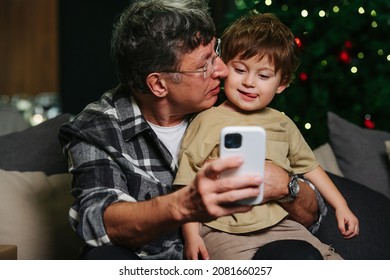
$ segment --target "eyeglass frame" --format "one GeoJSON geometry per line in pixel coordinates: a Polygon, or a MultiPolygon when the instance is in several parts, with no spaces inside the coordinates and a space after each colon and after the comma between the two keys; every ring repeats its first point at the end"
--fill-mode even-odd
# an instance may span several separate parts
{"type": "Polygon", "coordinates": [[[221,48],[220,43],[221,45],[221,40],[220,38],[216,38],[216,46],[214,52],[215,50],[216,55],[215,55],[210,59],[209,59],[205,65],[202,70],[187,70],[167,71],[160,71],[163,73],[180,73],[184,74],[193,73],[203,73],[204,79],[206,79],[208,78],[214,73],[215,69],[214,67],[215,61],[221,54],[221,48]],[[208,70],[209,64],[212,68],[212,71],[211,71],[209,76],[206,75],[208,70]]]}

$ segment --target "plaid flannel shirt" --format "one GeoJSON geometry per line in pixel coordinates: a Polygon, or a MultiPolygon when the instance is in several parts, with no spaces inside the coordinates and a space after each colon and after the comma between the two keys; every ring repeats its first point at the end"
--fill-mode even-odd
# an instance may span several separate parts
{"type": "MultiPolygon", "coordinates": [[[[172,183],[177,169],[172,157],[167,149],[159,140],[142,115],[138,106],[129,93],[123,92],[118,88],[104,94],[98,102],[90,104],[71,122],[62,126],[59,131],[59,139],[69,163],[69,171],[73,176],[72,194],[75,199],[69,213],[71,225],[82,239],[91,246],[113,245],[106,233],[103,220],[103,213],[105,208],[112,203],[119,201],[142,201],[171,192],[172,183]]],[[[146,259],[181,259],[183,255],[183,241],[179,229],[135,250],[140,257],[146,259]]]]}

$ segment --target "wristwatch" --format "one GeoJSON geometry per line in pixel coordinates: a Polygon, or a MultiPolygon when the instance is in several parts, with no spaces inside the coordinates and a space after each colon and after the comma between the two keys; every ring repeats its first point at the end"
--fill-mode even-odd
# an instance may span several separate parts
{"type": "Polygon", "coordinates": [[[280,202],[290,202],[294,201],[297,196],[298,196],[300,188],[299,185],[298,181],[298,177],[297,175],[293,175],[290,177],[290,181],[288,185],[289,194],[288,196],[278,200],[280,202]]]}

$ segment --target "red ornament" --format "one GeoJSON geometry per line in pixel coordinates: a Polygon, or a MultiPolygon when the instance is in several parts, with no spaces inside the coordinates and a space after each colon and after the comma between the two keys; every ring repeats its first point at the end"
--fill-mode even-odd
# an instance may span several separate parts
{"type": "Polygon", "coordinates": [[[299,38],[295,38],[295,41],[297,45],[299,48],[302,47],[302,42],[299,38]]]}
{"type": "Polygon", "coordinates": [[[350,63],[351,59],[349,54],[346,50],[342,50],[339,55],[340,60],[345,63],[350,63]]]}
{"type": "Polygon", "coordinates": [[[352,42],[348,40],[347,39],[344,43],[345,48],[349,49],[352,48],[352,42]]]}
{"type": "Polygon", "coordinates": [[[371,116],[372,115],[367,114],[365,117],[364,124],[366,128],[371,129],[375,128],[375,123],[372,121],[371,116]]]}
{"type": "Polygon", "coordinates": [[[302,81],[304,81],[308,80],[308,76],[305,72],[301,72],[299,75],[299,79],[302,81]]]}

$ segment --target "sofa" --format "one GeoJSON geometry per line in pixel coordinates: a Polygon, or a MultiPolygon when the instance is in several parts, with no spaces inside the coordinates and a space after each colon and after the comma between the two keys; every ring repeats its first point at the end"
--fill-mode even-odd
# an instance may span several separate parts
{"type": "MultiPolygon", "coordinates": [[[[68,221],[68,211],[72,201],[71,192],[71,175],[67,173],[67,165],[58,142],[58,129],[61,124],[70,120],[70,114],[63,114],[34,127],[0,136],[0,259],[14,258],[27,260],[52,259],[59,260],[76,259],[82,243],[70,227],[68,221]]],[[[364,129],[353,124],[330,112],[328,116],[329,142],[313,150],[319,161],[343,194],[360,221],[360,235],[352,240],[344,240],[338,232],[333,209],[328,207],[329,211],[316,235],[324,242],[330,244],[346,259],[356,260],[361,259],[390,259],[390,160],[384,144],[389,145],[390,136],[388,132],[364,129]]]]}
{"type": "MultiPolygon", "coordinates": [[[[72,201],[70,193],[71,187],[71,176],[67,171],[67,165],[59,145],[58,136],[58,129],[61,124],[70,120],[70,114],[64,114],[22,131],[0,136],[0,244],[5,252],[16,249],[16,259],[32,260],[65,259],[76,259],[78,251],[82,243],[69,226],[68,217],[68,211],[72,201]]],[[[0,246],[0,259],[2,258],[0,246]]]]}

